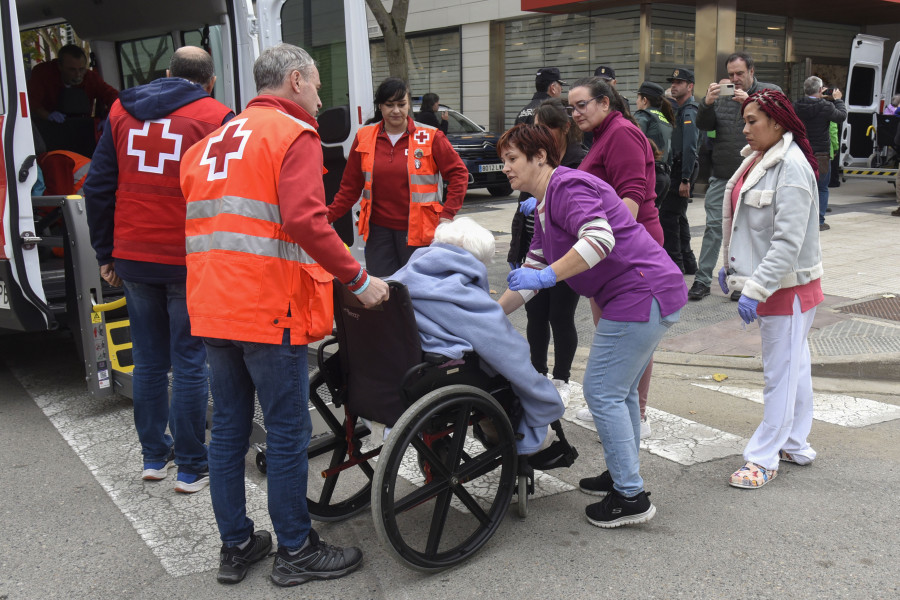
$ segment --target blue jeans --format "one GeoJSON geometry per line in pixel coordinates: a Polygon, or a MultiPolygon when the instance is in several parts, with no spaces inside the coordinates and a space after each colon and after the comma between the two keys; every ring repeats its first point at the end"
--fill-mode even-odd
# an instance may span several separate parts
{"type": "Polygon", "coordinates": [[[207,449],[205,445],[206,413],[208,402],[208,387],[206,354],[201,338],[192,337],[186,304],[185,284],[150,284],[125,281],[124,285],[130,324],[134,365],[133,378],[134,419],[145,463],[164,461],[174,444],[175,460],[180,472],[198,474],[207,472],[207,449]],[[173,374],[171,402],[168,390],[168,372],[171,367],[173,374]],[[166,433],[167,424],[172,435],[166,433]]]}
{"type": "Polygon", "coordinates": [[[643,491],[643,481],[639,473],[640,417],[638,384],[659,342],[668,328],[679,320],[680,310],[661,318],[658,302],[653,298],[648,322],[623,322],[600,319],[593,340],[584,377],[584,396],[591,412],[602,444],[606,465],[613,480],[615,489],[626,497],[631,497],[643,491]]]}
{"type": "Polygon", "coordinates": [[[308,408],[308,376],[307,345],[290,345],[287,330],[281,345],[204,338],[209,360],[211,386],[214,402],[209,458],[211,499],[222,542],[229,546],[241,543],[250,537],[254,529],[253,521],[246,515],[245,480],[245,457],[248,450],[254,412],[254,390],[256,390],[264,418],[267,449],[268,509],[279,545],[290,550],[299,549],[306,540],[311,524],[306,501],[308,464],[307,451],[312,429],[308,408]]]}
{"type": "Polygon", "coordinates": [[[817,182],[819,201],[819,223],[823,224],[825,220],[829,197],[830,167],[830,162],[829,165],[829,170],[819,174],[817,182]]]}

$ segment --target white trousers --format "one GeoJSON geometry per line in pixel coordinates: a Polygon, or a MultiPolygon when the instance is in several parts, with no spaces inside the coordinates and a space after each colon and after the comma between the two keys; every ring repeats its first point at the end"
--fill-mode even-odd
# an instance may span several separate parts
{"type": "Polygon", "coordinates": [[[763,420],[749,441],[744,452],[744,459],[758,464],[767,469],[778,469],[779,464],[778,451],[783,450],[791,454],[801,463],[811,462],[817,454],[806,441],[812,426],[813,408],[813,393],[811,379],[810,354],[807,339],[816,311],[815,307],[805,312],[801,312],[800,300],[795,296],[792,315],[778,316],[763,316],[759,318],[762,343],[762,355],[765,385],[764,392],[764,413],[763,420]]]}

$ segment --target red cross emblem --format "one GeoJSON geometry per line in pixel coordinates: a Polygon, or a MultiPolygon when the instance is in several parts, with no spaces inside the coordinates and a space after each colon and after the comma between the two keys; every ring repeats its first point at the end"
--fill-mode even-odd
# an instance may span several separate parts
{"type": "Polygon", "coordinates": [[[207,180],[211,181],[228,178],[228,161],[233,159],[240,160],[243,155],[244,149],[252,131],[242,129],[247,119],[242,119],[233,119],[223,128],[219,134],[209,138],[202,158],[199,164],[209,166],[209,174],[207,180]]]}
{"type": "Polygon", "coordinates": [[[130,129],[128,136],[127,155],[138,157],[138,171],[159,174],[163,174],[166,160],[179,161],[181,157],[182,135],[168,131],[172,122],[168,119],[145,121],[142,129],[130,129]]]}
{"type": "Polygon", "coordinates": [[[419,129],[414,136],[417,143],[423,145],[427,143],[430,137],[429,131],[419,129]]]}

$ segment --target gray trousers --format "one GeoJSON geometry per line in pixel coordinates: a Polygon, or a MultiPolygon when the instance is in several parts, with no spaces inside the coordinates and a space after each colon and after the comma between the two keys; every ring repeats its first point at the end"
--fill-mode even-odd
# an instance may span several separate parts
{"type": "Polygon", "coordinates": [[[699,282],[707,286],[711,286],[712,276],[718,262],[723,238],[722,227],[724,193],[727,180],[710,176],[705,201],[706,223],[698,263],[698,269],[694,281],[699,282]]]}

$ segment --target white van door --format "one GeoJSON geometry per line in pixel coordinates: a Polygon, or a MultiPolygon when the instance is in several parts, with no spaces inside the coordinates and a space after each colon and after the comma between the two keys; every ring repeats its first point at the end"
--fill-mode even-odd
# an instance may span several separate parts
{"type": "Polygon", "coordinates": [[[895,95],[900,94],[900,41],[894,47],[891,56],[890,61],[884,65],[884,81],[882,91],[882,107],[887,106],[895,95]]]}
{"type": "MultiPolygon", "coordinates": [[[[324,177],[326,201],[330,203],[338,191],[347,157],[357,131],[374,112],[368,33],[364,0],[346,0],[331,2],[316,0],[257,0],[256,6],[259,20],[259,42],[262,49],[284,42],[304,48],[316,60],[322,86],[319,94],[323,105],[317,116],[327,173],[324,177]]],[[[334,223],[335,229],[356,258],[362,262],[364,257],[364,243],[356,228],[358,204],[344,217],[334,223]]]]}
{"type": "Polygon", "coordinates": [[[37,178],[34,143],[19,36],[16,2],[1,2],[0,7],[0,35],[2,42],[0,49],[0,153],[4,157],[0,168],[0,216],[2,223],[0,234],[0,327],[21,330],[46,330],[54,321],[48,309],[42,283],[37,245],[22,242],[35,237],[31,195],[31,190],[37,178]]]}
{"type": "Polygon", "coordinates": [[[861,34],[855,37],[852,43],[849,70],[845,98],[848,114],[841,136],[840,161],[843,168],[864,168],[870,166],[873,152],[873,141],[870,128],[876,125],[875,115],[879,112],[882,87],[882,62],[884,38],[861,34]]]}

